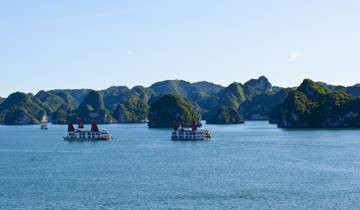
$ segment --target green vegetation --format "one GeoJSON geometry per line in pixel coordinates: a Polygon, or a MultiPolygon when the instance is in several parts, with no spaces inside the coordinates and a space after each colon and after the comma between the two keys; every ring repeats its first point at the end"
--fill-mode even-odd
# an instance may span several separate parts
{"type": "Polygon", "coordinates": [[[219,99],[220,97],[219,106],[228,106],[234,109],[238,109],[241,103],[245,101],[246,99],[242,85],[239,83],[234,82],[234,83],[231,84],[226,88],[222,90],[218,93],[219,99]]]}
{"type": "Polygon", "coordinates": [[[245,121],[243,117],[241,115],[237,110],[230,107],[224,106],[220,106],[217,111],[213,116],[206,120],[206,123],[209,124],[237,124],[244,123],[245,121]]]}
{"type": "Polygon", "coordinates": [[[272,91],[272,86],[271,84],[266,77],[262,76],[257,79],[252,79],[245,83],[243,87],[244,88],[244,92],[247,98],[252,98],[258,95],[261,95],[265,93],[271,93],[272,91]]]}
{"type": "Polygon", "coordinates": [[[162,96],[157,100],[150,105],[148,126],[152,128],[169,128],[174,126],[174,124],[178,125],[178,124],[182,123],[187,126],[191,126],[192,119],[196,119],[200,125],[199,119],[200,117],[192,104],[188,100],[183,97],[173,94],[167,94],[162,96]]]}
{"type": "MultiPolygon", "coordinates": [[[[83,99],[81,99],[81,101],[79,101],[73,96],[68,92],[58,92],[55,94],[53,95],[56,95],[62,98],[65,102],[66,107],[71,110],[73,110],[77,108],[79,107],[77,106],[79,106],[83,99]]],[[[52,92],[50,91],[49,91],[50,93],[52,92]]]]}
{"type": "Polygon", "coordinates": [[[204,116],[208,124],[227,124],[242,123],[244,122],[243,118],[239,112],[237,111],[242,103],[246,101],[246,97],[244,93],[243,86],[239,83],[234,82],[222,90],[214,96],[207,99],[207,103],[208,101],[210,109],[204,116]]]}
{"type": "Polygon", "coordinates": [[[67,106],[70,110],[74,110],[78,107],[85,97],[91,90],[87,89],[74,89],[72,90],[67,89],[63,90],[55,90],[47,91],[50,93],[56,95],[60,97],[65,101],[67,106]]]}
{"type": "Polygon", "coordinates": [[[330,93],[330,90],[324,86],[309,79],[305,79],[302,83],[298,88],[297,90],[307,94],[309,96],[311,100],[320,100],[322,96],[323,96],[330,93]]]}
{"type": "Polygon", "coordinates": [[[274,116],[275,119],[271,119],[271,122],[276,122],[279,127],[294,128],[330,128],[353,127],[360,127],[360,102],[359,98],[354,98],[345,92],[339,91],[332,91],[322,84],[307,79],[302,82],[298,89],[290,93],[286,100],[280,106],[274,116]]]}
{"type": "MultiPolygon", "coordinates": [[[[70,120],[74,120],[78,117],[83,117],[87,123],[94,117],[101,123],[125,123],[144,122],[148,118],[150,105],[166,94],[173,94],[184,98],[192,104],[193,109],[200,113],[201,117],[211,123],[229,123],[242,122],[241,118],[248,120],[265,120],[270,119],[270,123],[292,122],[285,118],[283,106],[287,106],[287,110],[293,110],[298,114],[299,121],[306,122],[312,117],[300,111],[304,109],[316,117],[312,122],[320,121],[326,119],[329,115],[321,112],[326,111],[325,107],[342,112],[341,106],[351,110],[355,95],[360,96],[360,85],[348,87],[331,85],[306,79],[297,89],[273,87],[266,77],[262,76],[257,79],[252,79],[243,84],[235,82],[226,87],[203,81],[192,83],[181,80],[168,80],[156,83],[149,87],[137,86],[130,89],[125,86],[115,86],[99,91],[85,89],[40,91],[34,96],[30,94],[23,96],[16,94],[18,98],[23,98],[22,102],[14,100],[14,96],[4,99],[0,98],[0,124],[31,124],[38,123],[43,113],[48,114],[50,122],[63,124],[70,120]],[[299,91],[296,93],[288,94],[294,90],[299,91]]],[[[304,127],[310,126],[308,122],[304,127]]]]}
{"type": "Polygon", "coordinates": [[[103,96],[98,92],[96,91],[90,91],[85,97],[83,101],[80,105],[78,109],[74,111],[70,117],[70,121],[75,121],[75,116],[83,119],[85,123],[91,123],[92,119],[96,119],[98,123],[111,123],[115,122],[110,113],[105,107],[103,96]]]}
{"type": "Polygon", "coordinates": [[[198,93],[202,93],[207,95],[214,94],[218,93],[223,88],[222,86],[207,82],[203,81],[202,82],[190,83],[186,81],[180,80],[165,80],[167,81],[158,82],[152,85],[149,89],[158,94],[174,94],[182,96],[190,100],[194,99],[198,93]]]}
{"type": "Polygon", "coordinates": [[[57,110],[60,106],[66,106],[67,104],[67,102],[62,98],[56,95],[49,92],[41,91],[39,91],[35,96],[35,98],[39,100],[42,106],[46,111],[48,114],[52,113],[57,110]]]}
{"type": "Polygon", "coordinates": [[[212,98],[211,104],[216,104],[217,105],[212,107],[208,113],[204,114],[204,117],[208,123],[217,124],[243,123],[243,118],[250,120],[268,120],[273,109],[285,100],[288,91],[281,88],[273,88],[266,77],[262,76],[257,79],[251,79],[243,85],[239,83],[234,82],[224,89],[220,91],[217,95],[218,98],[212,98]]]}
{"type": "Polygon", "coordinates": [[[111,110],[115,109],[117,105],[120,101],[122,101],[126,100],[126,98],[133,94],[134,94],[134,92],[125,86],[114,86],[99,92],[102,96],[103,96],[106,108],[110,109],[111,110]]]}
{"type": "Polygon", "coordinates": [[[200,111],[202,115],[204,115],[214,108],[218,102],[217,94],[220,90],[224,89],[222,86],[207,82],[203,81],[203,82],[190,83],[182,80],[168,80],[159,82],[152,85],[149,89],[151,89],[153,93],[152,97],[154,98],[149,101],[156,99],[159,95],[168,94],[174,94],[179,95],[189,100],[200,107],[200,111]]]}
{"type": "Polygon", "coordinates": [[[245,119],[250,120],[268,120],[274,108],[275,108],[281,104],[287,98],[288,94],[291,90],[292,89],[282,89],[277,92],[273,93],[274,92],[267,92],[260,95],[257,95],[252,98],[248,99],[246,102],[242,103],[239,109],[240,113],[243,114],[245,119]]]}
{"type": "Polygon", "coordinates": [[[97,111],[105,108],[103,97],[99,92],[95,91],[90,91],[86,96],[80,105],[78,109],[80,111],[97,111]]]}
{"type": "Polygon", "coordinates": [[[136,86],[131,89],[135,94],[139,96],[139,98],[143,100],[145,102],[149,101],[149,100],[155,93],[154,91],[149,88],[146,88],[142,86],[136,86]]]}
{"type": "Polygon", "coordinates": [[[67,124],[69,120],[70,111],[65,107],[67,106],[63,106],[56,109],[58,110],[52,113],[51,118],[52,123],[57,124],[67,124]]]}
{"type": "Polygon", "coordinates": [[[355,97],[356,96],[360,96],[360,84],[356,84],[356,85],[348,87],[346,89],[349,94],[355,97]]]}
{"type": "Polygon", "coordinates": [[[149,107],[147,103],[142,100],[139,96],[135,95],[131,95],[124,101],[118,104],[114,112],[113,113],[114,118],[120,123],[134,123],[145,122],[147,119],[149,107]]]}
{"type": "Polygon", "coordinates": [[[14,92],[16,93],[11,94],[7,99],[0,104],[0,120],[1,124],[11,125],[15,125],[34,124],[38,123],[41,118],[45,113],[45,111],[32,95],[19,92],[14,92]]]}

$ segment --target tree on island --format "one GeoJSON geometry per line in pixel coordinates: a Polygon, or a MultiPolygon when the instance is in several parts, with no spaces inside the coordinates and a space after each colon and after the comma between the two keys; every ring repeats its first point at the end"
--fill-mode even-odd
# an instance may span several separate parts
{"type": "Polygon", "coordinates": [[[195,119],[198,126],[201,125],[199,120],[200,116],[196,109],[188,100],[183,97],[173,94],[167,94],[162,96],[150,105],[148,126],[151,128],[170,128],[174,127],[174,124],[177,125],[181,124],[189,128],[192,124],[193,119],[195,119]]]}
{"type": "Polygon", "coordinates": [[[274,110],[273,118],[270,122],[275,122],[279,127],[290,128],[360,128],[360,97],[353,97],[345,92],[335,90],[331,90],[323,84],[307,79],[305,79],[299,87],[294,91],[290,92],[286,100],[278,108],[274,110]]]}

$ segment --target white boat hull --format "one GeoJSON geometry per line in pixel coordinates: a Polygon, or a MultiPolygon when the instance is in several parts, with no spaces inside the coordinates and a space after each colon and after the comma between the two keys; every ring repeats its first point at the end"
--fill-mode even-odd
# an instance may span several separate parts
{"type": "Polygon", "coordinates": [[[63,137],[65,141],[110,141],[113,139],[111,138],[107,139],[101,138],[93,138],[95,139],[89,138],[91,139],[83,138],[75,138],[67,137],[63,137]]]}
{"type": "Polygon", "coordinates": [[[189,130],[187,129],[181,128],[177,130],[172,132],[171,137],[172,140],[177,141],[197,141],[210,140],[211,136],[209,131],[207,130],[189,130]]]}

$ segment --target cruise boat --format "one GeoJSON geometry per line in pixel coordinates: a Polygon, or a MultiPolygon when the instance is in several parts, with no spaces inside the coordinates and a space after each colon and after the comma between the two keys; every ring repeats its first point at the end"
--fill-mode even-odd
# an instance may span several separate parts
{"type": "Polygon", "coordinates": [[[40,128],[43,130],[47,130],[48,128],[48,120],[46,115],[44,115],[41,121],[40,128]]]}
{"type": "Polygon", "coordinates": [[[195,120],[193,120],[192,123],[192,128],[187,128],[181,124],[180,127],[174,127],[174,129],[171,134],[171,139],[174,140],[181,140],[186,141],[186,140],[190,141],[203,140],[210,140],[211,136],[210,131],[206,129],[202,129],[198,130],[197,127],[195,120]]]}
{"type": "Polygon", "coordinates": [[[65,137],[64,135],[64,140],[71,141],[107,141],[112,140],[112,136],[110,132],[104,129],[100,130],[99,129],[97,125],[96,120],[92,120],[91,126],[91,130],[87,129],[84,128],[84,124],[82,120],[78,120],[78,127],[76,130],[71,122],[68,125],[68,133],[65,137]]]}

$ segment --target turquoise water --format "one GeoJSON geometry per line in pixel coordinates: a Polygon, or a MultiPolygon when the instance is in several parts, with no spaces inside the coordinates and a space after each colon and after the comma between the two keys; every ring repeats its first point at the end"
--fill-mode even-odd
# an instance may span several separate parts
{"type": "Polygon", "coordinates": [[[115,140],[109,142],[68,142],[61,140],[66,130],[65,126],[50,125],[47,131],[40,130],[38,126],[0,126],[0,209],[240,209],[360,209],[360,130],[283,130],[263,122],[249,122],[244,125],[216,126],[205,126],[212,130],[213,140],[206,142],[175,142],[169,140],[170,130],[156,129],[148,129],[145,124],[113,125],[102,126],[112,131],[115,140]]]}

